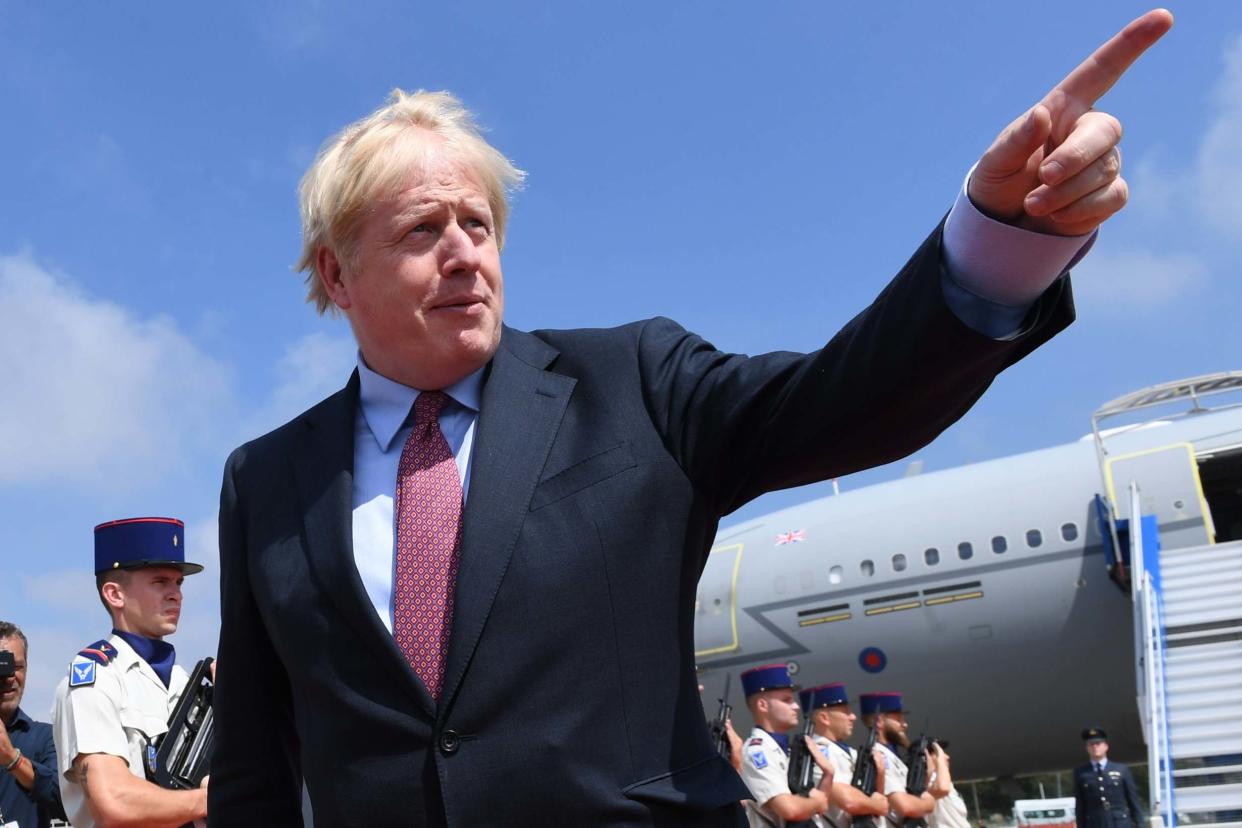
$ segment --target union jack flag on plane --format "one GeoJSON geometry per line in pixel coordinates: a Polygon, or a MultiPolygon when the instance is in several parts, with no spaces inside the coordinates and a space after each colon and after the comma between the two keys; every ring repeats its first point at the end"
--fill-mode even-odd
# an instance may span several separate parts
{"type": "Polygon", "coordinates": [[[806,532],[803,530],[794,530],[776,535],[775,545],[780,546],[804,541],[806,538],[806,532]]]}

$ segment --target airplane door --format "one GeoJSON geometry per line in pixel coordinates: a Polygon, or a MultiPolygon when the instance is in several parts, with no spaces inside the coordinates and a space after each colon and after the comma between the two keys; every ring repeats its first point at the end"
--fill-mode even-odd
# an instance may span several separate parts
{"type": "Polygon", "coordinates": [[[743,544],[730,544],[712,549],[700,579],[697,592],[695,612],[695,636],[696,658],[730,652],[738,649],[738,640],[736,614],[736,589],[743,548],[743,544]]]}
{"type": "Polygon", "coordinates": [[[1117,517],[1129,517],[1129,504],[1123,502],[1132,480],[1139,483],[1143,513],[1156,516],[1161,527],[1160,533],[1161,543],[1165,549],[1203,545],[1214,542],[1215,532],[1205,499],[1192,446],[1188,443],[1180,443],[1111,458],[1107,461],[1106,478],[1110,495],[1117,517]]]}

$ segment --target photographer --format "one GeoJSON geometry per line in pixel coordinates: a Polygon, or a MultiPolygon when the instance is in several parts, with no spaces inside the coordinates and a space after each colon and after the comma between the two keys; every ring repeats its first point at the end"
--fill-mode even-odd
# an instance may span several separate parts
{"type": "Polygon", "coordinates": [[[27,673],[28,642],[23,632],[13,623],[0,620],[0,767],[4,772],[0,774],[0,824],[15,823],[23,828],[46,828],[54,818],[64,818],[56,776],[56,759],[51,727],[48,723],[35,722],[20,709],[27,673]]]}

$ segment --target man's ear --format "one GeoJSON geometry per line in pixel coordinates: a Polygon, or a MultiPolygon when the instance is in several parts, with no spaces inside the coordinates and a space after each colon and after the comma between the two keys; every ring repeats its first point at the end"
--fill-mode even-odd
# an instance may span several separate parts
{"type": "Polygon", "coordinates": [[[102,598],[109,608],[115,610],[119,610],[123,608],[125,600],[122,588],[120,584],[114,581],[107,581],[101,586],[100,591],[102,598]]]}
{"type": "Polygon", "coordinates": [[[352,306],[347,286],[343,280],[343,269],[339,259],[333,250],[325,246],[321,246],[316,252],[316,271],[323,287],[327,294],[340,309],[347,310],[352,306]]]}

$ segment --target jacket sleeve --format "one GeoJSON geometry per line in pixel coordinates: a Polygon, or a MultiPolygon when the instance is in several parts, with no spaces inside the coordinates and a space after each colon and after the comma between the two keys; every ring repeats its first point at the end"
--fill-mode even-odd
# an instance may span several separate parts
{"type": "Polygon", "coordinates": [[[1075,803],[1075,820],[1078,828],[1083,828],[1086,822],[1086,805],[1085,790],[1080,775],[1078,771],[1074,771],[1073,779],[1075,803]]]}
{"type": "Polygon", "coordinates": [[[1130,767],[1124,767],[1123,782],[1124,792],[1133,825],[1138,828],[1142,825],[1144,810],[1139,799],[1135,782],[1130,767]]]}
{"type": "Polygon", "coordinates": [[[301,793],[302,782],[288,678],[267,634],[251,588],[245,528],[245,506],[238,494],[237,479],[245,448],[235,451],[226,465],[222,487],[219,520],[221,627],[213,705],[216,735],[208,791],[208,811],[211,824],[234,826],[302,826],[301,793]]]}
{"type": "Polygon", "coordinates": [[[945,304],[941,278],[940,229],[935,230],[878,298],[818,351],[810,354],[779,352],[753,357],[725,353],[667,320],[656,319],[641,328],[638,350],[646,405],[669,450],[702,494],[724,515],[765,492],[827,479],[899,459],[927,444],[966,412],[1000,372],[1073,321],[1067,276],[1058,279],[1032,309],[1020,334],[1005,340],[993,340],[968,327],[945,304]]]}

